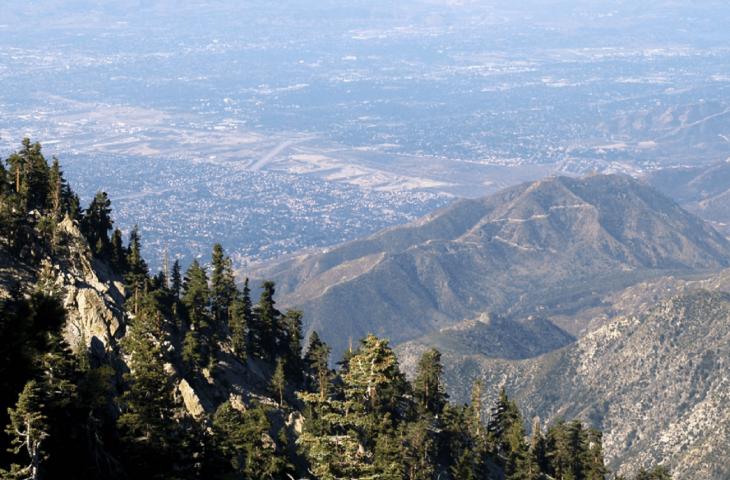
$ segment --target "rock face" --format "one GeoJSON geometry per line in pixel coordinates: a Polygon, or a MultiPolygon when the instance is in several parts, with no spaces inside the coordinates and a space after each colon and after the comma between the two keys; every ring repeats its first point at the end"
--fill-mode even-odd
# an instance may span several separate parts
{"type": "Polygon", "coordinates": [[[709,226],[651,188],[626,176],[600,175],[579,179],[559,177],[513,187],[485,199],[461,201],[409,225],[390,229],[360,241],[348,243],[323,252],[291,258],[252,272],[255,277],[276,280],[282,305],[302,307],[309,331],[316,329],[333,347],[335,357],[343,351],[350,336],[355,339],[371,333],[391,338],[394,344],[413,339],[489,311],[501,314],[539,315],[564,303],[567,297],[581,298],[598,291],[611,291],[656,275],[676,271],[715,269],[729,265],[730,243],[709,226]]]}
{"type": "Polygon", "coordinates": [[[59,256],[51,267],[56,285],[62,293],[68,317],[64,335],[68,343],[73,346],[83,340],[93,347],[99,343],[108,348],[122,336],[124,331],[124,317],[123,313],[124,289],[121,279],[115,276],[102,264],[93,260],[87,243],[80,232],[76,223],[67,218],[57,226],[64,254],[59,256]]]}
{"type": "Polygon", "coordinates": [[[122,279],[113,273],[103,264],[93,259],[86,240],[75,222],[67,218],[56,226],[56,246],[52,256],[47,255],[40,260],[40,264],[23,261],[22,256],[18,257],[0,249],[0,298],[8,297],[13,289],[21,287],[21,291],[42,283],[42,288],[53,291],[60,296],[67,313],[67,321],[64,330],[64,337],[70,346],[75,347],[82,341],[96,352],[101,354],[113,346],[124,334],[124,320],[123,305],[125,300],[122,279]]]}
{"type": "Polygon", "coordinates": [[[196,418],[200,418],[205,415],[206,411],[200,399],[195,391],[191,386],[186,379],[183,379],[178,383],[177,390],[181,397],[184,405],[189,414],[196,418]]]}
{"type": "Polygon", "coordinates": [[[545,423],[558,418],[581,418],[604,430],[605,452],[612,466],[622,465],[622,474],[660,462],[669,466],[677,479],[730,479],[730,465],[725,461],[730,438],[730,390],[727,372],[730,365],[730,293],[699,290],[672,297],[644,313],[616,318],[565,348],[529,360],[513,361],[488,358],[482,355],[459,356],[448,353],[444,355],[447,382],[456,401],[467,399],[470,380],[481,378],[492,396],[502,385],[516,399],[528,418],[538,415],[545,423]]]}

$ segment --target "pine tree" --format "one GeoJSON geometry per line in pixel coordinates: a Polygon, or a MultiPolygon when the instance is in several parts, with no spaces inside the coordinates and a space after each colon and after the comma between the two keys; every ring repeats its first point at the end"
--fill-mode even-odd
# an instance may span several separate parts
{"type": "Polygon", "coordinates": [[[277,358],[276,363],[275,369],[271,379],[270,386],[272,393],[276,395],[280,408],[283,404],[283,400],[284,394],[286,388],[285,365],[285,361],[281,358],[277,358]]]}
{"type": "Polygon", "coordinates": [[[584,466],[585,476],[585,480],[604,480],[609,473],[605,465],[602,444],[602,433],[598,430],[591,428],[587,430],[586,440],[584,466]]]}
{"type": "Polygon", "coordinates": [[[548,462],[546,456],[546,441],[542,432],[539,418],[534,418],[532,428],[532,437],[531,437],[526,469],[526,478],[529,480],[533,479],[538,480],[542,478],[542,472],[548,471],[548,462]]]}
{"type": "Polygon", "coordinates": [[[64,181],[63,176],[58,159],[54,157],[49,174],[48,198],[46,202],[50,209],[52,217],[57,221],[60,220],[63,212],[63,199],[62,194],[64,181]]]}
{"type": "Polygon", "coordinates": [[[399,480],[404,478],[405,472],[403,457],[404,450],[402,440],[402,433],[397,430],[393,424],[389,414],[385,414],[382,419],[381,424],[378,429],[379,433],[376,438],[374,448],[373,463],[378,475],[377,478],[387,480],[399,480]]]}
{"type": "Polygon", "coordinates": [[[172,267],[171,278],[171,284],[170,289],[174,299],[179,300],[182,287],[182,282],[181,269],[180,264],[178,259],[175,260],[172,267]]]}
{"type": "Polygon", "coordinates": [[[527,447],[524,442],[525,435],[522,416],[515,403],[508,398],[505,389],[502,388],[495,406],[492,410],[490,421],[487,427],[490,442],[494,449],[495,453],[504,466],[506,479],[523,479],[527,459],[527,447]]]}
{"type": "Polygon", "coordinates": [[[122,396],[122,412],[117,422],[128,463],[133,466],[138,478],[166,478],[176,452],[172,440],[175,436],[173,432],[176,426],[172,379],[164,369],[165,353],[164,347],[168,342],[159,301],[154,294],[147,294],[141,298],[139,311],[133,320],[128,333],[123,342],[123,347],[129,358],[130,372],[124,375],[129,387],[122,396]]]}
{"type": "Polygon", "coordinates": [[[484,415],[482,403],[483,386],[481,381],[479,379],[473,383],[471,393],[471,401],[468,414],[469,418],[469,423],[472,435],[476,438],[482,437],[484,433],[483,422],[483,417],[484,415]]]}
{"type": "Polygon", "coordinates": [[[423,353],[419,361],[417,367],[416,376],[413,382],[414,395],[420,409],[433,415],[439,415],[442,411],[446,403],[448,398],[441,380],[443,368],[441,364],[441,355],[439,351],[435,349],[431,349],[423,353]]]}
{"type": "Polygon", "coordinates": [[[48,420],[44,412],[43,396],[37,381],[31,380],[25,386],[17,401],[15,408],[9,409],[10,422],[6,429],[6,433],[12,438],[12,452],[16,454],[22,453],[27,456],[27,465],[23,467],[18,465],[13,465],[8,475],[12,478],[23,478],[37,480],[40,476],[41,463],[45,460],[46,455],[43,449],[43,443],[48,437],[48,420]]]}
{"type": "Polygon", "coordinates": [[[149,274],[148,268],[146,263],[142,256],[141,248],[141,240],[138,227],[135,224],[129,235],[129,242],[127,250],[126,261],[127,271],[125,275],[125,279],[130,289],[132,297],[133,313],[136,315],[139,309],[140,297],[146,292],[146,285],[149,274]]]}
{"type": "Polygon", "coordinates": [[[331,350],[325,343],[321,341],[319,336],[315,330],[310,336],[309,343],[304,359],[304,363],[309,381],[308,384],[309,391],[316,391],[319,395],[323,402],[328,393],[330,383],[334,373],[329,367],[329,357],[331,350]]]}
{"type": "Polygon", "coordinates": [[[211,326],[210,311],[210,291],[208,285],[207,275],[204,268],[199,264],[197,260],[194,260],[186,272],[183,284],[183,296],[182,301],[187,308],[188,318],[190,322],[190,328],[197,330],[203,330],[207,329],[211,326]]]}
{"type": "Polygon", "coordinates": [[[389,346],[387,340],[380,339],[371,334],[361,341],[360,349],[350,358],[348,371],[342,375],[345,396],[349,406],[357,411],[384,413],[396,413],[396,407],[406,387],[405,379],[398,366],[397,358],[389,346]]]}
{"type": "Polygon", "coordinates": [[[211,303],[213,319],[215,326],[215,331],[221,333],[227,330],[229,318],[229,310],[236,295],[236,289],[231,259],[225,255],[223,248],[218,242],[213,247],[211,266],[211,303]]]}
{"type": "Polygon", "coordinates": [[[33,210],[45,211],[48,204],[50,171],[47,163],[41,152],[41,144],[32,142],[26,137],[22,142],[21,150],[11,155],[8,159],[10,177],[14,180],[14,187],[20,209],[25,213],[33,210]]]}
{"type": "Polygon", "coordinates": [[[576,453],[572,451],[570,440],[566,423],[562,420],[558,420],[555,424],[551,425],[547,432],[546,439],[546,454],[549,464],[548,474],[554,477],[559,478],[574,479],[572,474],[573,459],[576,453]]]}
{"type": "Polygon", "coordinates": [[[106,192],[97,192],[86,212],[83,218],[81,227],[95,255],[102,258],[107,258],[110,254],[110,241],[108,233],[112,228],[113,224],[111,217],[111,202],[108,197],[106,192]]]}
{"type": "Polygon", "coordinates": [[[252,331],[252,352],[260,358],[271,361],[279,352],[277,344],[277,333],[280,327],[281,313],[276,309],[274,300],[275,288],[274,282],[266,281],[262,285],[262,292],[259,300],[257,304],[254,308],[252,331]]]}
{"type": "Polygon", "coordinates": [[[298,310],[288,310],[282,318],[281,323],[281,328],[282,332],[279,339],[280,350],[286,365],[286,374],[289,381],[296,385],[300,385],[302,381],[304,372],[304,367],[302,357],[302,321],[303,313],[298,310]]]}
{"type": "Polygon", "coordinates": [[[224,402],[217,410],[213,419],[213,427],[221,441],[221,448],[224,456],[228,458],[237,478],[241,476],[246,479],[273,479],[287,478],[286,474],[291,469],[275,441],[270,435],[271,425],[264,409],[259,406],[255,406],[243,412],[237,410],[228,402],[224,402]]]}
{"type": "Polygon", "coordinates": [[[434,437],[435,433],[430,423],[424,418],[412,423],[406,424],[403,457],[406,473],[405,478],[409,480],[430,480],[434,477],[436,460],[436,445],[434,437]]]}
{"type": "Polygon", "coordinates": [[[248,333],[252,320],[252,314],[250,296],[250,291],[248,285],[248,279],[245,279],[243,292],[236,292],[236,297],[231,306],[230,313],[230,325],[231,345],[234,351],[240,360],[245,361],[247,357],[249,347],[248,342],[248,333]]]}
{"type": "Polygon", "coordinates": [[[122,232],[118,229],[114,229],[110,242],[110,253],[109,260],[111,265],[117,272],[122,273],[126,272],[127,267],[126,251],[123,244],[122,232]]]}

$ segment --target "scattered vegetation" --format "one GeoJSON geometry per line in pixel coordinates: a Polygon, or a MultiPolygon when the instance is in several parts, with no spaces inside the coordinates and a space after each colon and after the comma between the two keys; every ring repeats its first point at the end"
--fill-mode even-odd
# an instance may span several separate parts
{"type": "MultiPolygon", "coordinates": [[[[402,373],[387,340],[370,335],[346,353],[337,370],[331,368],[330,349],[314,331],[303,349],[302,312],[277,310],[274,283],[264,281],[257,303],[252,302],[248,279],[238,288],[230,259],[219,245],[214,245],[209,266],[194,261],[183,274],[179,262],[153,275],[141,255],[141,237],[135,227],[124,246],[120,230],[113,230],[110,200],[100,191],[85,211],[64,178],[57,160],[48,166],[39,145],[25,140],[21,149],[0,166],[0,237],[3,249],[27,265],[38,265],[42,258],[64,255],[55,233],[57,223],[66,217],[79,224],[94,256],[125,279],[127,332],[117,349],[103,356],[92,354],[85,341],[72,349],[61,336],[65,313],[58,293],[39,283],[25,286],[0,304],[0,420],[6,427],[1,456],[3,478],[44,479],[278,479],[282,478],[351,479],[605,479],[609,474],[604,464],[601,433],[578,421],[558,422],[545,428],[534,422],[531,437],[525,434],[526,419],[504,390],[491,410],[482,405],[481,384],[475,383],[470,405],[450,404],[442,379],[441,355],[436,349],[424,352],[412,383],[402,373]],[[181,378],[195,385],[215,378],[223,357],[242,364],[268,373],[268,396],[247,404],[224,399],[208,413],[194,418],[175,391],[181,378]]],[[[639,472],[636,480],[670,478],[664,469],[639,472]]]]}

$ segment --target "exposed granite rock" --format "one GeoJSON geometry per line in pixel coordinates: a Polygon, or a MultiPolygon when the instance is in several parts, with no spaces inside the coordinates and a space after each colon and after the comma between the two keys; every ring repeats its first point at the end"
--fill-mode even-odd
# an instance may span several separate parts
{"type": "Polygon", "coordinates": [[[51,267],[56,285],[63,297],[63,303],[67,311],[68,317],[64,335],[68,343],[73,346],[84,340],[90,346],[94,339],[101,341],[105,348],[111,348],[124,332],[124,317],[123,313],[124,289],[121,279],[112,274],[106,266],[93,259],[87,243],[76,223],[67,217],[58,226],[59,243],[63,252],[54,259],[51,267]]]}
{"type": "Polygon", "coordinates": [[[582,418],[604,431],[604,450],[612,468],[621,465],[621,474],[659,463],[668,465],[677,479],[693,479],[722,480],[730,478],[730,465],[724,460],[730,440],[730,385],[727,372],[730,367],[730,294],[699,290],[677,295],[640,314],[618,317],[584,336],[572,345],[536,358],[519,361],[486,358],[482,355],[460,356],[449,353],[444,354],[445,374],[453,399],[458,402],[468,398],[471,380],[482,378],[491,402],[499,387],[504,386],[517,401],[527,417],[538,416],[548,422],[560,418],[582,418]]]}
{"type": "Polygon", "coordinates": [[[200,399],[195,391],[185,379],[182,379],[178,384],[177,389],[181,396],[186,409],[190,415],[191,415],[195,418],[200,418],[205,415],[206,411],[200,399]]]}

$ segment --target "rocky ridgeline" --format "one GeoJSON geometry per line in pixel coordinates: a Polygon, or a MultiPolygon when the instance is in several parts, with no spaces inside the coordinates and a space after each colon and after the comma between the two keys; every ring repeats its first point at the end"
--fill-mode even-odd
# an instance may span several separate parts
{"type": "MultiPolygon", "coordinates": [[[[39,288],[59,296],[66,311],[66,323],[63,331],[65,340],[73,350],[84,344],[99,360],[108,356],[116,357],[119,353],[118,344],[124,337],[128,320],[125,308],[125,291],[124,280],[104,263],[93,257],[90,247],[77,222],[67,217],[55,226],[54,240],[55,244],[52,254],[34,245],[27,245],[18,256],[0,248],[0,298],[9,298],[15,288],[39,288]]],[[[252,400],[275,403],[266,397],[270,367],[252,358],[245,366],[228,353],[218,366],[215,379],[205,369],[203,381],[185,381],[178,365],[168,364],[164,367],[174,380],[177,394],[188,412],[196,419],[211,413],[220,402],[228,400],[243,411],[252,400]]]]}
{"type": "MultiPolygon", "coordinates": [[[[730,469],[723,459],[730,440],[730,387],[726,370],[730,365],[730,293],[693,289],[662,302],[642,314],[621,316],[613,319],[564,348],[535,358],[517,361],[489,358],[483,355],[461,355],[452,351],[444,354],[446,380],[455,401],[468,399],[469,385],[478,377],[487,384],[488,402],[501,385],[512,393],[529,418],[535,416],[548,423],[559,418],[581,418],[604,430],[604,448],[610,465],[625,473],[662,461],[668,464],[677,479],[726,479],[730,474],[730,469]]],[[[718,276],[719,280],[706,280],[697,284],[725,284],[726,272],[718,276]]]]}
{"type": "MultiPolygon", "coordinates": [[[[412,340],[488,312],[521,317],[571,313],[574,306],[645,280],[671,274],[684,274],[729,266],[730,242],[708,225],[650,187],[625,176],[597,175],[579,179],[558,177],[516,186],[482,199],[461,201],[411,224],[386,230],[373,236],[316,253],[286,259],[253,271],[252,276],[276,280],[282,305],[300,307],[306,312],[306,326],[321,333],[337,355],[346,348],[348,337],[358,338],[370,332],[390,338],[397,343],[412,340]]],[[[559,325],[575,336],[582,332],[584,325],[559,325]]]]}

